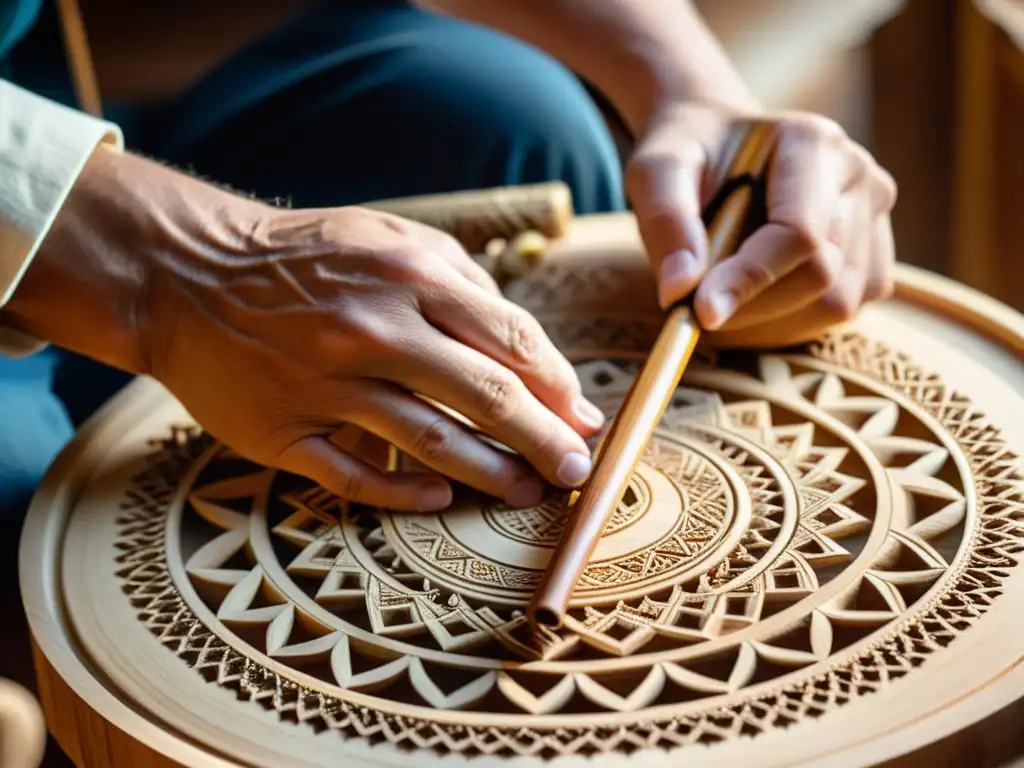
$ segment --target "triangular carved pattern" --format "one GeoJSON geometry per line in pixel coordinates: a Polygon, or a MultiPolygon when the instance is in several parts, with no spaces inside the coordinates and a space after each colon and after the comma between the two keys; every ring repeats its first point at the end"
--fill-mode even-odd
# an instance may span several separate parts
{"type": "Polygon", "coordinates": [[[170,439],[158,443],[151,465],[136,477],[124,505],[117,563],[124,590],[146,626],[166,646],[206,680],[235,690],[240,698],[259,702],[274,711],[358,737],[381,737],[393,743],[465,754],[549,755],[709,744],[816,718],[857,697],[872,694],[905,675],[965,632],[990,608],[1024,548],[1024,477],[1017,471],[1018,457],[1011,453],[999,433],[970,402],[946,388],[939,377],[926,374],[899,353],[853,333],[828,338],[810,351],[815,357],[870,376],[909,397],[941,423],[965,452],[977,482],[980,522],[966,560],[944,589],[915,615],[893,626],[852,662],[748,700],[710,712],[655,722],[644,719],[629,727],[538,728],[449,726],[424,719],[397,716],[352,704],[305,688],[230,649],[199,621],[170,581],[162,533],[166,506],[184,469],[204,451],[209,439],[186,429],[176,429],[170,439]]]}

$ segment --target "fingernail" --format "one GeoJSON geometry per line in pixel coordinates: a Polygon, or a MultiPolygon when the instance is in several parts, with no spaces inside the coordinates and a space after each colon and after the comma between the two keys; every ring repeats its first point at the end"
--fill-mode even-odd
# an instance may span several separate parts
{"type": "Polygon", "coordinates": [[[447,483],[441,484],[433,484],[421,491],[418,500],[418,509],[422,512],[438,511],[447,508],[452,502],[453,495],[451,486],[447,483]]]}
{"type": "Polygon", "coordinates": [[[693,253],[688,250],[681,250],[669,254],[662,262],[658,276],[658,300],[663,309],[667,309],[676,302],[684,298],[695,286],[700,276],[701,271],[699,262],[693,253]]]}
{"type": "Polygon", "coordinates": [[[728,291],[714,293],[709,297],[708,302],[712,316],[706,324],[708,330],[714,330],[720,328],[729,318],[735,312],[737,303],[735,294],[728,291]]]}
{"type": "Polygon", "coordinates": [[[582,396],[575,400],[574,407],[574,411],[578,418],[586,425],[594,429],[598,429],[604,425],[605,421],[605,417],[602,411],[595,405],[582,396]]]}
{"type": "Polygon", "coordinates": [[[679,283],[689,281],[697,277],[699,273],[699,265],[695,256],[691,251],[684,249],[670,253],[666,256],[661,265],[659,277],[662,282],[679,283]]]}
{"type": "Polygon", "coordinates": [[[567,487],[575,487],[581,484],[588,476],[592,468],[592,463],[590,458],[582,454],[576,453],[570,453],[563,458],[558,468],[556,475],[559,481],[567,487]]]}
{"type": "Polygon", "coordinates": [[[508,506],[519,509],[537,506],[543,500],[544,492],[544,486],[539,482],[535,480],[521,480],[514,485],[506,496],[505,501],[508,506]]]}

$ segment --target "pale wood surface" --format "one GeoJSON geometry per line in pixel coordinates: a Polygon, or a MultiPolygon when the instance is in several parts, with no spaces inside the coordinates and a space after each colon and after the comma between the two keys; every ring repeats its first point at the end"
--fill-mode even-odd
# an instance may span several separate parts
{"type": "MultiPolygon", "coordinates": [[[[853,326],[805,351],[717,359],[707,349],[672,403],[576,594],[562,635],[523,636],[521,610],[558,532],[557,501],[524,513],[466,494],[444,515],[368,515],[341,508],[314,487],[240,462],[211,442],[172,429],[190,419],[155,383],[141,380],[106,408],[59,459],[37,498],[23,537],[21,582],[34,636],[50,727],[80,766],[484,765],[623,766],[641,760],[650,765],[850,766],[871,764],[996,765],[1020,746],[1005,725],[1024,686],[1024,651],[1018,607],[1024,596],[1021,459],[1024,448],[1024,318],[964,288],[903,268],[896,300],[867,312],[853,326]],[[340,528],[313,512],[343,515],[340,528]],[[470,758],[470,743],[488,754],[470,758]]],[[[508,295],[531,309],[576,364],[594,400],[613,413],[661,323],[633,221],[625,216],[578,221],[537,270],[508,285],[508,295]]]]}
{"type": "Polygon", "coordinates": [[[494,239],[510,239],[523,232],[534,231],[550,239],[562,235],[574,215],[570,189],[564,182],[550,182],[541,184],[391,199],[366,203],[367,207],[404,217],[439,229],[455,237],[468,252],[479,253],[494,239]]]}

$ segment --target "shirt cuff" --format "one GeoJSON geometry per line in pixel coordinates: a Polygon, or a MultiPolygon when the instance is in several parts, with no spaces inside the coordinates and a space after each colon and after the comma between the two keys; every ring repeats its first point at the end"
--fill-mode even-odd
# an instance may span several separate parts
{"type": "MultiPolygon", "coordinates": [[[[69,108],[34,94],[0,79],[0,311],[10,300],[88,159],[99,143],[106,143],[123,150],[123,135],[116,125],[69,108]]],[[[0,324],[0,356],[19,357],[34,353],[46,344],[0,324]]]]}

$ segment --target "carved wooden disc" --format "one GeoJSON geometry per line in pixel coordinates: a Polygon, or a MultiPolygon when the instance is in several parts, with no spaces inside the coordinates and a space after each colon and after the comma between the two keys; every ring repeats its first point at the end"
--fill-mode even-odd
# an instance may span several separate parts
{"type": "MultiPolygon", "coordinates": [[[[1024,516],[1024,336],[1024,318],[952,284],[903,269],[897,298],[816,344],[783,353],[704,355],[681,384],[572,601],[564,627],[533,637],[521,613],[565,524],[557,495],[535,509],[516,510],[467,492],[444,514],[406,515],[349,507],[307,481],[250,464],[197,430],[178,404],[151,382],[138,382],[102,413],[58,462],[34,505],[23,543],[23,583],[51,727],[79,765],[299,766],[408,764],[404,752],[439,765],[489,764],[622,766],[637,756],[665,765],[862,765],[918,753],[1014,702],[1021,689],[1024,516]]],[[[544,266],[510,286],[507,294],[532,310],[576,364],[589,397],[613,413],[660,325],[652,288],[630,218],[584,219],[544,266]]]]}

